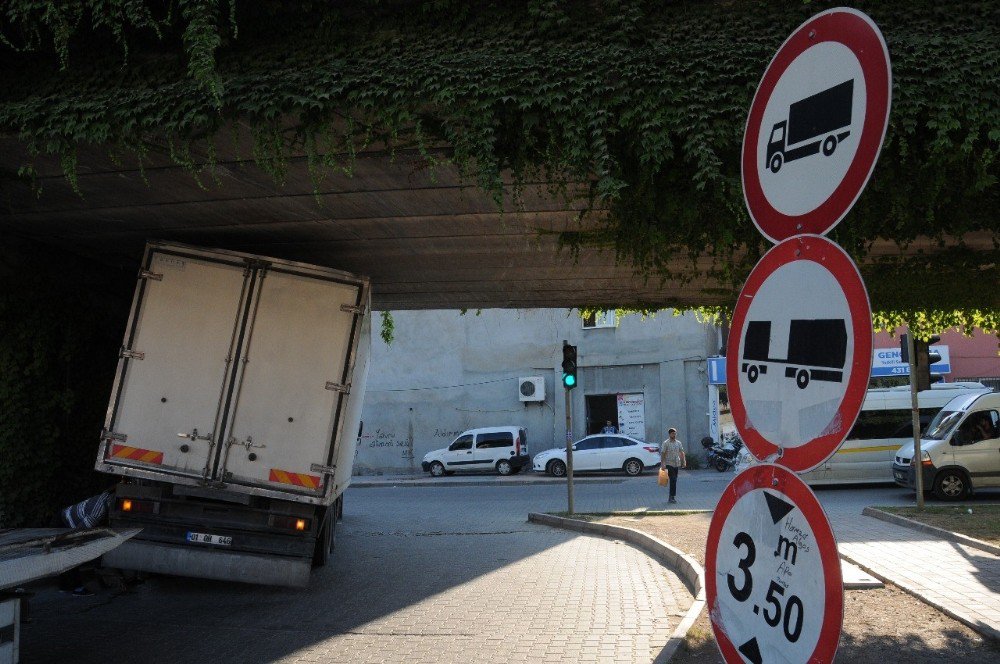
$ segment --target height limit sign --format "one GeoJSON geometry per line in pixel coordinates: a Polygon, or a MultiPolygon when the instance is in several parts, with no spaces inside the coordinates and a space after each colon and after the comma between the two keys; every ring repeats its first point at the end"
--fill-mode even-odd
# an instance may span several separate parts
{"type": "Polygon", "coordinates": [[[765,463],[745,470],[729,484],[719,502],[710,527],[706,557],[706,586],[711,622],[725,661],[751,663],[832,661],[839,640],[843,616],[842,578],[836,544],[829,522],[811,490],[795,474],[780,466],[765,463]]]}

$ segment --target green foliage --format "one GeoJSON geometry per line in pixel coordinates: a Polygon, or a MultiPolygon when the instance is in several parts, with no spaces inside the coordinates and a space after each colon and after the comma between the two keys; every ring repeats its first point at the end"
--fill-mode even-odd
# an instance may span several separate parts
{"type": "MultiPolygon", "coordinates": [[[[581,195],[589,204],[587,230],[569,229],[560,239],[572,253],[584,246],[610,247],[640,273],[664,280],[698,281],[706,303],[730,303],[752,265],[769,246],[751,224],[743,204],[738,158],[747,109],[767,62],[790,31],[807,17],[837,3],[604,0],[518,0],[469,3],[447,0],[262,3],[233,4],[200,0],[171,1],[162,19],[137,0],[78,0],[75,15],[56,3],[14,0],[0,34],[20,36],[19,49],[51,46],[69,68],[61,72],[41,58],[10,57],[0,98],[0,130],[18,135],[33,155],[61,155],[68,171],[77,146],[99,144],[141,156],[153,146],[168,145],[173,160],[198,174],[203,166],[190,155],[210,153],[230,140],[281,182],[292,154],[305,154],[316,183],[328,168],[349,171],[358,151],[372,145],[416,148],[431,167],[448,160],[501,203],[509,174],[515,193],[527,182],[544,181],[568,203],[581,195]],[[123,62],[91,43],[108,31],[130,56],[123,62]]],[[[964,318],[995,326],[1000,299],[995,289],[967,289],[962,278],[925,293],[920,287],[927,272],[967,275],[970,268],[995,276],[995,250],[971,257],[930,251],[919,261],[897,261],[884,271],[876,242],[886,238],[904,245],[919,237],[960,238],[976,233],[997,243],[1000,165],[1000,73],[995,52],[1000,39],[1000,5],[993,1],[919,0],[906,4],[869,1],[858,4],[882,27],[893,61],[893,105],[886,143],[868,188],[832,236],[865,268],[875,310],[890,312],[961,310],[964,318]]]]}
{"type": "Polygon", "coordinates": [[[0,269],[4,289],[0,293],[0,527],[52,526],[58,509],[95,494],[112,481],[91,471],[97,450],[102,413],[110,393],[116,346],[120,343],[120,325],[108,326],[108,320],[123,321],[127,311],[127,297],[114,301],[115,288],[89,288],[81,277],[86,267],[65,262],[47,269],[37,262],[12,267],[9,256],[3,256],[8,273],[0,269]]]}
{"type": "Polygon", "coordinates": [[[381,325],[380,337],[386,345],[390,345],[394,338],[394,322],[390,311],[383,311],[380,313],[381,325]]]}

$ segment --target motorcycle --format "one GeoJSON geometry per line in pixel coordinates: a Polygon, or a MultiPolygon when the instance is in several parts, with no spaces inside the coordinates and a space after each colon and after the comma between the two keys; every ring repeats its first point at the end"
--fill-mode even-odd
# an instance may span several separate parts
{"type": "Polygon", "coordinates": [[[719,472],[724,472],[731,469],[736,465],[739,454],[743,447],[743,443],[737,436],[719,443],[713,443],[708,449],[706,458],[709,465],[713,466],[719,472]]]}

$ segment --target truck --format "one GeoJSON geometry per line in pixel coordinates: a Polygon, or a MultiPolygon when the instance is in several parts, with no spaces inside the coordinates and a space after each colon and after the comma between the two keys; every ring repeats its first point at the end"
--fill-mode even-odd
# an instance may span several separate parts
{"type": "Polygon", "coordinates": [[[812,379],[840,383],[843,379],[843,370],[847,356],[847,338],[846,325],[844,319],[792,319],[789,323],[789,335],[785,359],[770,357],[772,321],[749,321],[744,337],[741,372],[746,374],[750,383],[756,382],[761,374],[766,374],[768,363],[786,365],[785,378],[795,378],[797,387],[804,390],[812,379]]]}
{"type": "Polygon", "coordinates": [[[326,563],[334,547],[337,521],[342,517],[344,492],[350,483],[360,428],[370,344],[370,283],[368,278],[329,268],[237,252],[150,241],[145,250],[122,345],[95,466],[97,470],[117,477],[109,513],[112,528],[142,528],[136,536],[103,557],[104,566],[163,574],[298,587],[308,585],[311,569],[326,563]]]}
{"type": "Polygon", "coordinates": [[[832,156],[839,143],[850,135],[850,130],[840,131],[850,126],[852,119],[852,109],[854,80],[850,79],[791,104],[786,119],[774,124],[767,145],[765,168],[769,168],[774,173],[778,173],[784,162],[789,162],[820,153],[821,148],[824,156],[832,156]]]}

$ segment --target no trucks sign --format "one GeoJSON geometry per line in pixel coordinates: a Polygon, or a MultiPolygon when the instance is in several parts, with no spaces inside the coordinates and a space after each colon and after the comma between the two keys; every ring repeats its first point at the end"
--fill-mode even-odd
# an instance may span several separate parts
{"type": "Polygon", "coordinates": [[[836,8],[815,15],[792,33],[777,52],[762,77],[750,109],[742,149],[742,171],[744,195],[750,215],[760,231],[774,243],[801,233],[825,234],[847,214],[865,186],[877,160],[887,127],[891,97],[891,72],[889,56],[882,34],[868,16],[854,9],[836,8]]]}

